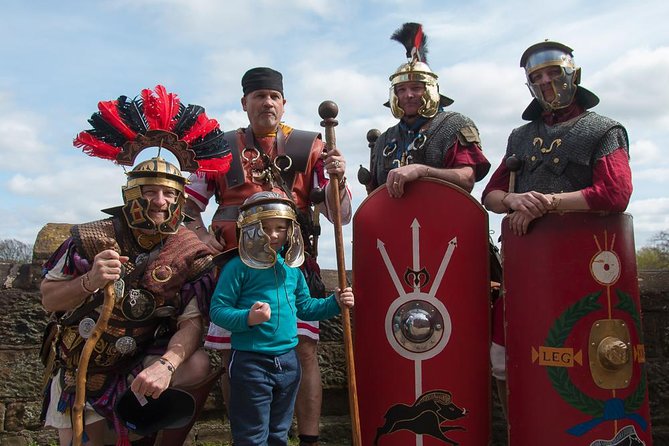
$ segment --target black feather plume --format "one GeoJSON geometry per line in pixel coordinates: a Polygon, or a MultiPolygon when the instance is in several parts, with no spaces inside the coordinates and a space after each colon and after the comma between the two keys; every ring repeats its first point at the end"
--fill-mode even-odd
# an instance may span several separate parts
{"type": "Polygon", "coordinates": [[[148,130],[148,126],[145,118],[143,112],[141,99],[128,100],[127,96],[123,95],[117,99],[117,107],[119,114],[132,130],[141,134],[145,134],[148,130]]]}
{"type": "Polygon", "coordinates": [[[116,147],[121,147],[127,139],[121,132],[105,121],[99,112],[97,112],[92,115],[88,121],[93,128],[87,132],[96,138],[106,143],[116,147]]]}
{"type": "Polygon", "coordinates": [[[423,33],[421,24],[412,22],[409,22],[404,24],[392,34],[391,39],[399,42],[406,48],[406,57],[409,59],[417,58],[417,60],[427,63],[427,36],[423,33]]]}
{"type": "Polygon", "coordinates": [[[175,126],[173,130],[177,135],[181,136],[189,129],[190,129],[197,120],[198,115],[199,115],[205,111],[202,106],[190,104],[186,107],[180,104],[180,108],[179,112],[175,118],[176,122],[175,126]]]}
{"type": "Polygon", "coordinates": [[[217,129],[200,138],[199,138],[192,142],[191,147],[196,153],[195,159],[206,159],[216,157],[222,157],[226,155],[230,152],[229,146],[227,142],[224,138],[224,134],[221,130],[217,129]]]}

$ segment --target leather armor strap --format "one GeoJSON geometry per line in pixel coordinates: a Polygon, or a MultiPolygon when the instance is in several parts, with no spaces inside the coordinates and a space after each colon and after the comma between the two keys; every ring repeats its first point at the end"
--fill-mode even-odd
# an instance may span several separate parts
{"type": "MultiPolygon", "coordinates": [[[[281,174],[288,188],[292,190],[294,179],[296,172],[305,173],[313,144],[316,138],[320,137],[320,133],[293,129],[285,143],[285,148],[277,144],[277,152],[280,156],[284,154],[292,159],[292,164],[291,168],[281,174]]],[[[278,133],[282,134],[280,129],[278,133]]]]}
{"type": "Polygon", "coordinates": [[[235,130],[224,133],[224,138],[227,142],[230,148],[230,151],[232,158],[229,171],[226,174],[226,182],[228,188],[233,188],[245,184],[245,174],[242,163],[240,151],[237,142],[237,131],[235,130]]]}

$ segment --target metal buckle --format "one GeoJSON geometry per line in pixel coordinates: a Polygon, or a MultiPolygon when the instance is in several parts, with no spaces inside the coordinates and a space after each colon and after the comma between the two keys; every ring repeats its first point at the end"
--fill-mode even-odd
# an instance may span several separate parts
{"type": "Polygon", "coordinates": [[[289,170],[292,166],[292,159],[290,156],[286,155],[277,155],[273,161],[273,164],[275,168],[282,172],[285,172],[289,170]],[[281,164],[283,164],[284,160],[286,161],[286,166],[282,168],[281,164]]]}

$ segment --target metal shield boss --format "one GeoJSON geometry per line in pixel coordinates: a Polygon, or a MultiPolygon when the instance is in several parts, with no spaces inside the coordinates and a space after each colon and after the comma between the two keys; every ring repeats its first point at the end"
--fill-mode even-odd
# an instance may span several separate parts
{"type": "Polygon", "coordinates": [[[489,354],[490,330],[488,239],[487,213],[466,191],[442,181],[422,179],[407,185],[402,199],[391,198],[384,186],[371,193],[359,207],[353,218],[353,284],[356,295],[354,346],[362,444],[388,446],[461,444],[466,445],[488,445],[490,440],[490,377],[489,354]]]}
{"type": "Polygon", "coordinates": [[[502,241],[504,276],[509,433],[509,442],[515,446],[534,445],[633,446],[652,445],[643,341],[632,220],[629,214],[604,214],[592,212],[570,212],[561,214],[550,213],[532,222],[527,234],[515,237],[509,229],[507,220],[503,220],[502,241]]]}

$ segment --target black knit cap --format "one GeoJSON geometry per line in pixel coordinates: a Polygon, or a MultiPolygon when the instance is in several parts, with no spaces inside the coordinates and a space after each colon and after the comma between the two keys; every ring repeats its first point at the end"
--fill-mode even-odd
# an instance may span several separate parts
{"type": "Polygon", "coordinates": [[[267,67],[257,67],[249,70],[243,75],[241,82],[243,89],[243,93],[245,96],[250,93],[257,90],[270,90],[279,91],[283,95],[283,90],[282,73],[267,67]]]}

